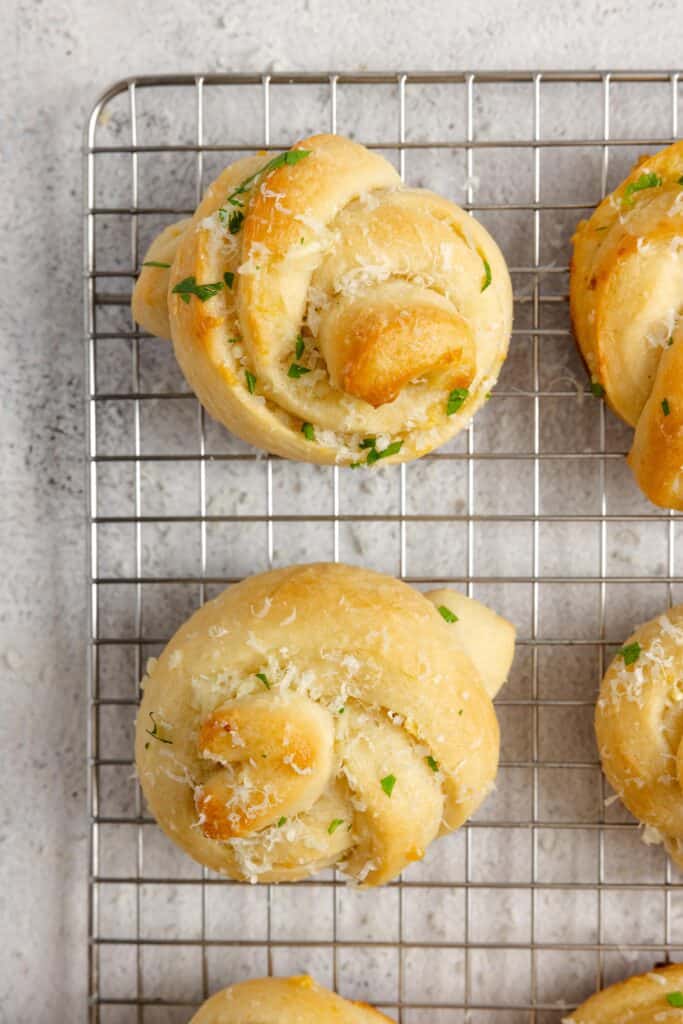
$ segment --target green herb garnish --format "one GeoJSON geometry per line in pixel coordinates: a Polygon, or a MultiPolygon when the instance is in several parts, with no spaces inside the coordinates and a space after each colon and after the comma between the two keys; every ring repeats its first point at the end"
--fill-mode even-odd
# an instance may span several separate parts
{"type": "Polygon", "coordinates": [[[481,292],[485,291],[491,283],[492,279],[492,274],[490,266],[487,260],[482,257],[484,268],[485,274],[483,282],[480,291],[481,292]]]}
{"type": "Polygon", "coordinates": [[[297,359],[301,358],[304,351],[304,340],[301,334],[298,334],[296,340],[295,353],[297,359]]]}
{"type": "Polygon", "coordinates": [[[389,774],[380,780],[380,783],[383,790],[387,797],[391,797],[394,787],[396,783],[396,778],[393,774],[389,774]]]}
{"type": "Polygon", "coordinates": [[[315,441],[315,431],[313,425],[309,422],[305,422],[302,424],[301,431],[305,437],[309,441],[315,441]]]}
{"type": "Polygon", "coordinates": [[[458,412],[469,396],[469,390],[466,388],[456,388],[450,392],[447,403],[447,415],[450,416],[458,412]]]}
{"type": "Polygon", "coordinates": [[[235,210],[230,215],[228,219],[228,228],[230,233],[234,235],[238,233],[242,225],[244,218],[244,213],[240,210],[235,210]]]}
{"type": "Polygon", "coordinates": [[[250,394],[254,394],[256,386],[257,380],[256,376],[248,370],[245,373],[245,377],[248,390],[250,394]]]}
{"type": "Polygon", "coordinates": [[[669,402],[667,398],[664,398],[661,403],[661,407],[665,416],[669,416],[671,411],[669,402]]]}
{"type": "Polygon", "coordinates": [[[288,370],[287,376],[293,379],[297,379],[310,372],[310,368],[305,367],[297,363],[292,363],[288,370]]]}
{"type": "Polygon", "coordinates": [[[437,610],[444,620],[449,624],[454,623],[458,621],[458,616],[453,613],[450,609],[443,605],[439,605],[437,610]]]}
{"type": "Polygon", "coordinates": [[[343,819],[333,819],[330,823],[327,830],[328,834],[332,835],[343,823],[343,819]]]}
{"type": "Polygon", "coordinates": [[[345,706],[343,706],[339,708],[338,711],[339,714],[343,714],[345,711],[345,706]]]}
{"type": "Polygon", "coordinates": [[[359,446],[361,449],[374,448],[376,444],[376,437],[367,437],[361,441],[359,446]]]}
{"type": "MultiPolygon", "coordinates": [[[[243,208],[244,202],[238,197],[248,191],[258,178],[269,173],[279,167],[285,165],[293,165],[309,155],[311,151],[303,150],[291,150],[274,157],[259,170],[242,181],[226,198],[226,202],[235,207],[243,208]]],[[[235,211],[229,217],[229,229],[232,234],[238,233],[245,215],[241,212],[235,211]]],[[[218,211],[220,221],[225,222],[227,212],[223,206],[218,211]]]]}
{"type": "Polygon", "coordinates": [[[595,397],[599,398],[603,398],[605,395],[605,389],[602,384],[597,381],[591,381],[590,388],[591,392],[595,397]]]}
{"type": "Polygon", "coordinates": [[[637,661],[641,653],[641,646],[637,641],[621,648],[618,652],[618,655],[622,657],[626,666],[633,664],[637,661]]]}
{"type": "Polygon", "coordinates": [[[234,281],[235,276],[233,272],[225,272],[223,276],[224,281],[227,288],[232,289],[234,281]]]}
{"type": "Polygon", "coordinates": [[[287,818],[286,816],[282,816],[278,819],[277,823],[277,827],[280,828],[287,822],[287,818]]]}
{"type": "Polygon", "coordinates": [[[374,447],[369,451],[366,463],[367,465],[371,465],[380,460],[391,456],[398,453],[401,449],[403,442],[402,440],[392,443],[380,452],[374,447]]]}
{"type": "Polygon", "coordinates": [[[667,1002],[674,1007],[683,1007],[683,993],[680,991],[674,991],[666,995],[667,1002]]]}
{"type": "Polygon", "coordinates": [[[636,181],[630,183],[626,187],[622,201],[623,205],[633,205],[634,200],[633,197],[634,193],[662,185],[662,178],[654,172],[641,174],[636,181]]]}
{"type": "Polygon", "coordinates": [[[175,285],[172,289],[172,293],[178,294],[183,302],[188,304],[192,295],[195,295],[200,301],[204,302],[216,295],[222,289],[223,285],[222,281],[211,283],[201,284],[197,284],[195,275],[193,275],[184,279],[175,285]]]}
{"type": "Polygon", "coordinates": [[[159,731],[159,726],[154,717],[154,712],[150,711],[149,714],[153,727],[152,729],[146,729],[145,732],[152,737],[162,743],[167,744],[172,744],[172,740],[162,736],[159,731]]]}
{"type": "Polygon", "coordinates": [[[425,759],[429,767],[433,772],[437,772],[439,769],[439,765],[432,755],[428,755],[425,759]]]}
{"type": "Polygon", "coordinates": [[[290,150],[276,156],[269,161],[260,169],[250,176],[243,180],[239,186],[229,195],[228,201],[232,201],[239,195],[247,191],[259,177],[266,175],[281,166],[288,165],[295,165],[310,154],[312,151],[299,149],[297,150],[290,150]]]}
{"type": "Polygon", "coordinates": [[[677,179],[677,183],[680,185],[683,185],[683,176],[682,176],[677,179]]]}
{"type": "Polygon", "coordinates": [[[667,347],[669,347],[673,346],[674,342],[673,335],[671,335],[668,340],[667,343],[667,347]]]}
{"type": "Polygon", "coordinates": [[[265,673],[261,672],[257,672],[259,673],[255,673],[256,679],[257,678],[264,684],[267,689],[271,689],[271,685],[265,673]]]}
{"type": "Polygon", "coordinates": [[[171,267],[171,264],[169,263],[158,261],[146,261],[141,265],[144,267],[153,267],[166,269],[171,267]]]}

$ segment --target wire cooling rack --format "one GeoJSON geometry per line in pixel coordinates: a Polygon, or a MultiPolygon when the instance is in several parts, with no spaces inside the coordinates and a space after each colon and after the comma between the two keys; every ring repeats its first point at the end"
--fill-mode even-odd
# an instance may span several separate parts
{"type": "Polygon", "coordinates": [[[88,124],[86,150],[86,326],[89,524],[89,743],[90,859],[89,1014],[92,1022],[184,1022],[211,991],[248,976],[308,971],[346,996],[371,1000],[404,1024],[554,1022],[595,988],[668,958],[681,959],[683,915],[680,884],[660,848],[648,846],[601,776],[592,730],[593,704],[605,662],[635,624],[680,598],[680,519],[646,503],[623,461],[630,433],[591,395],[568,328],[567,273],[571,231],[641,154],[669,143],[678,133],[679,76],[673,73],[512,73],[464,74],[289,74],[146,77],[119,83],[98,100],[88,124]],[[513,674],[496,703],[503,733],[499,785],[470,826],[432,846],[425,861],[380,891],[357,892],[329,872],[307,882],[268,888],[234,884],[204,871],[171,846],[149,817],[133,775],[133,722],[143,667],[193,609],[233,580],[271,566],[312,559],[342,559],[394,573],[420,588],[450,583],[490,603],[517,624],[519,641],[513,674]],[[166,343],[139,333],[129,314],[131,288],[146,245],[162,226],[192,211],[204,188],[227,162],[255,149],[278,149],[321,129],[346,133],[383,152],[411,184],[428,185],[474,212],[499,240],[510,266],[515,290],[515,328],[509,357],[493,396],[466,433],[420,462],[358,474],[262,457],[212,422],[189,393],[166,343]]]}

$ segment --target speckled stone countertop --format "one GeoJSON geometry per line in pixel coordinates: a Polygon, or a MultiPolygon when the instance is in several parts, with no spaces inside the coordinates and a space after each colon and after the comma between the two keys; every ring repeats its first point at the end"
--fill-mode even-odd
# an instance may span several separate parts
{"type": "Polygon", "coordinates": [[[85,636],[82,291],[81,147],[86,116],[99,93],[113,81],[133,73],[227,70],[562,68],[675,68],[683,52],[683,28],[676,0],[646,0],[630,5],[582,0],[562,7],[543,0],[481,0],[473,4],[397,0],[391,5],[303,0],[284,3],[267,0],[244,7],[208,4],[189,7],[167,0],[109,3],[98,0],[17,0],[4,22],[0,45],[2,180],[0,207],[3,228],[0,347],[3,399],[0,409],[4,583],[0,597],[0,672],[3,686],[2,741],[4,771],[0,835],[3,876],[0,911],[3,933],[0,984],[0,1022],[85,1020],[86,880],[84,640],[85,636]]]}

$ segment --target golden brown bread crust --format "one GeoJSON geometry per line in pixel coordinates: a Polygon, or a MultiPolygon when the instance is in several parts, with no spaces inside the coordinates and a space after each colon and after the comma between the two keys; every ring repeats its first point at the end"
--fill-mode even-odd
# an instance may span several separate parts
{"type": "Polygon", "coordinates": [[[506,354],[511,327],[512,299],[509,275],[501,253],[484,228],[453,204],[425,190],[402,188],[398,174],[384,158],[341,136],[321,135],[300,141],[289,153],[308,155],[259,175],[268,161],[265,156],[250,157],[229,167],[210,188],[182,237],[170,272],[168,298],[150,288],[151,267],[142,273],[133,300],[134,316],[151,331],[165,325],[166,309],[150,311],[151,299],[168,307],[168,327],[182,371],[208,411],[244,440],[281,456],[314,462],[348,464],[367,460],[368,449],[360,446],[366,437],[376,438],[378,452],[395,445],[387,461],[410,460],[438,446],[463,427],[491,390],[506,354]],[[186,279],[219,287],[209,299],[172,291],[186,279]],[[449,406],[449,395],[457,388],[464,394],[449,406]],[[235,192],[252,175],[255,179],[245,191],[235,192]]]}
{"type": "Polygon", "coordinates": [[[231,877],[261,881],[295,880],[334,864],[365,885],[383,884],[422,856],[432,839],[463,824],[494,784],[498,758],[498,726],[491,699],[507,675],[514,649],[513,627],[479,603],[444,590],[427,597],[395,579],[355,567],[323,563],[282,569],[245,579],[196,612],[148,669],[137,725],[136,756],[139,778],[151,810],[164,831],[198,861],[231,877]],[[447,623],[438,607],[451,608],[459,620],[447,623]]]}
{"type": "Polygon", "coordinates": [[[155,238],[145,255],[142,268],[134,289],[132,300],[132,318],[150,333],[163,338],[170,338],[171,331],[168,313],[168,295],[170,276],[170,269],[173,263],[181,240],[191,222],[190,217],[168,226],[155,238]]]}
{"type": "Polygon", "coordinates": [[[636,629],[609,666],[602,682],[595,718],[598,746],[605,775],[630,812],[647,826],[649,841],[662,841],[676,863],[683,867],[683,707],[683,606],[677,606],[636,629]]]}
{"type": "Polygon", "coordinates": [[[683,388],[680,320],[683,307],[683,188],[679,180],[683,174],[683,142],[678,142],[657,154],[640,160],[623,183],[598,206],[589,220],[580,222],[575,234],[570,280],[570,308],[575,335],[593,382],[604,388],[606,400],[615,413],[637,429],[629,461],[638,484],[651,501],[663,507],[683,509],[683,388]]]}
{"type": "Polygon", "coordinates": [[[319,985],[307,975],[287,978],[260,978],[236,984],[217,993],[205,1002],[192,1019],[190,1024],[381,1024],[390,1020],[367,1004],[348,1001],[319,985]]]}
{"type": "MultiPolygon", "coordinates": [[[[563,1024],[656,1024],[680,1024],[683,1012],[678,1005],[672,1005],[666,998],[674,993],[680,994],[683,989],[683,964],[672,964],[612,985],[591,997],[569,1016],[563,1019],[563,1024]]],[[[679,1002],[674,994],[674,1002],[679,1002]]]]}

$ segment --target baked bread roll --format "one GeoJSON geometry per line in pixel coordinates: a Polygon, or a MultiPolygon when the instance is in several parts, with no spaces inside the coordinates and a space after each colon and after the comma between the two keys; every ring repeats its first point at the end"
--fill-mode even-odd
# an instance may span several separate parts
{"type": "Polygon", "coordinates": [[[638,628],[615,657],[604,676],[596,709],[596,734],[603,769],[610,783],[632,814],[647,826],[647,835],[650,840],[663,842],[674,861],[683,868],[683,617],[683,606],[677,606],[638,628]]]}
{"type": "Polygon", "coordinates": [[[236,879],[269,882],[300,879],[333,865],[366,887],[385,883],[422,856],[433,839],[462,825],[490,791],[497,771],[499,736],[492,698],[507,676],[514,649],[514,628],[483,605],[445,590],[426,596],[393,578],[350,566],[323,563],[286,568],[247,578],[201,608],[180,628],[146,676],[136,732],[136,768],[151,811],[166,834],[202,864],[236,879]]]}
{"type": "Polygon", "coordinates": [[[267,978],[255,979],[237,984],[218,992],[206,1001],[191,1020],[189,1024],[329,1024],[381,1024],[389,1019],[366,1004],[348,1001],[319,985],[307,975],[287,978],[267,978]]]}
{"type": "Polygon", "coordinates": [[[507,352],[512,316],[512,292],[505,260],[486,230],[457,206],[427,190],[404,188],[396,171],[382,156],[338,135],[316,135],[269,160],[267,153],[243,159],[228,167],[210,187],[191,221],[168,228],[151,246],[133,294],[133,316],[147,331],[172,338],[176,355],[187,380],[208,412],[246,442],[284,457],[318,463],[373,464],[380,458],[395,462],[417,458],[458,433],[489,394],[507,352]]]}
{"type": "Polygon", "coordinates": [[[683,964],[674,964],[665,967],[656,968],[649,972],[615,984],[593,995],[568,1017],[563,1018],[563,1024],[661,1024],[679,1024],[683,1017],[683,964]]]}
{"type": "Polygon", "coordinates": [[[580,223],[573,239],[574,247],[570,280],[570,302],[574,331],[597,394],[603,394],[613,411],[636,430],[628,460],[639,486],[653,503],[666,508],[683,509],[683,335],[679,321],[683,302],[683,142],[678,142],[657,154],[640,160],[623,183],[599,205],[589,220],[580,223]]]}

